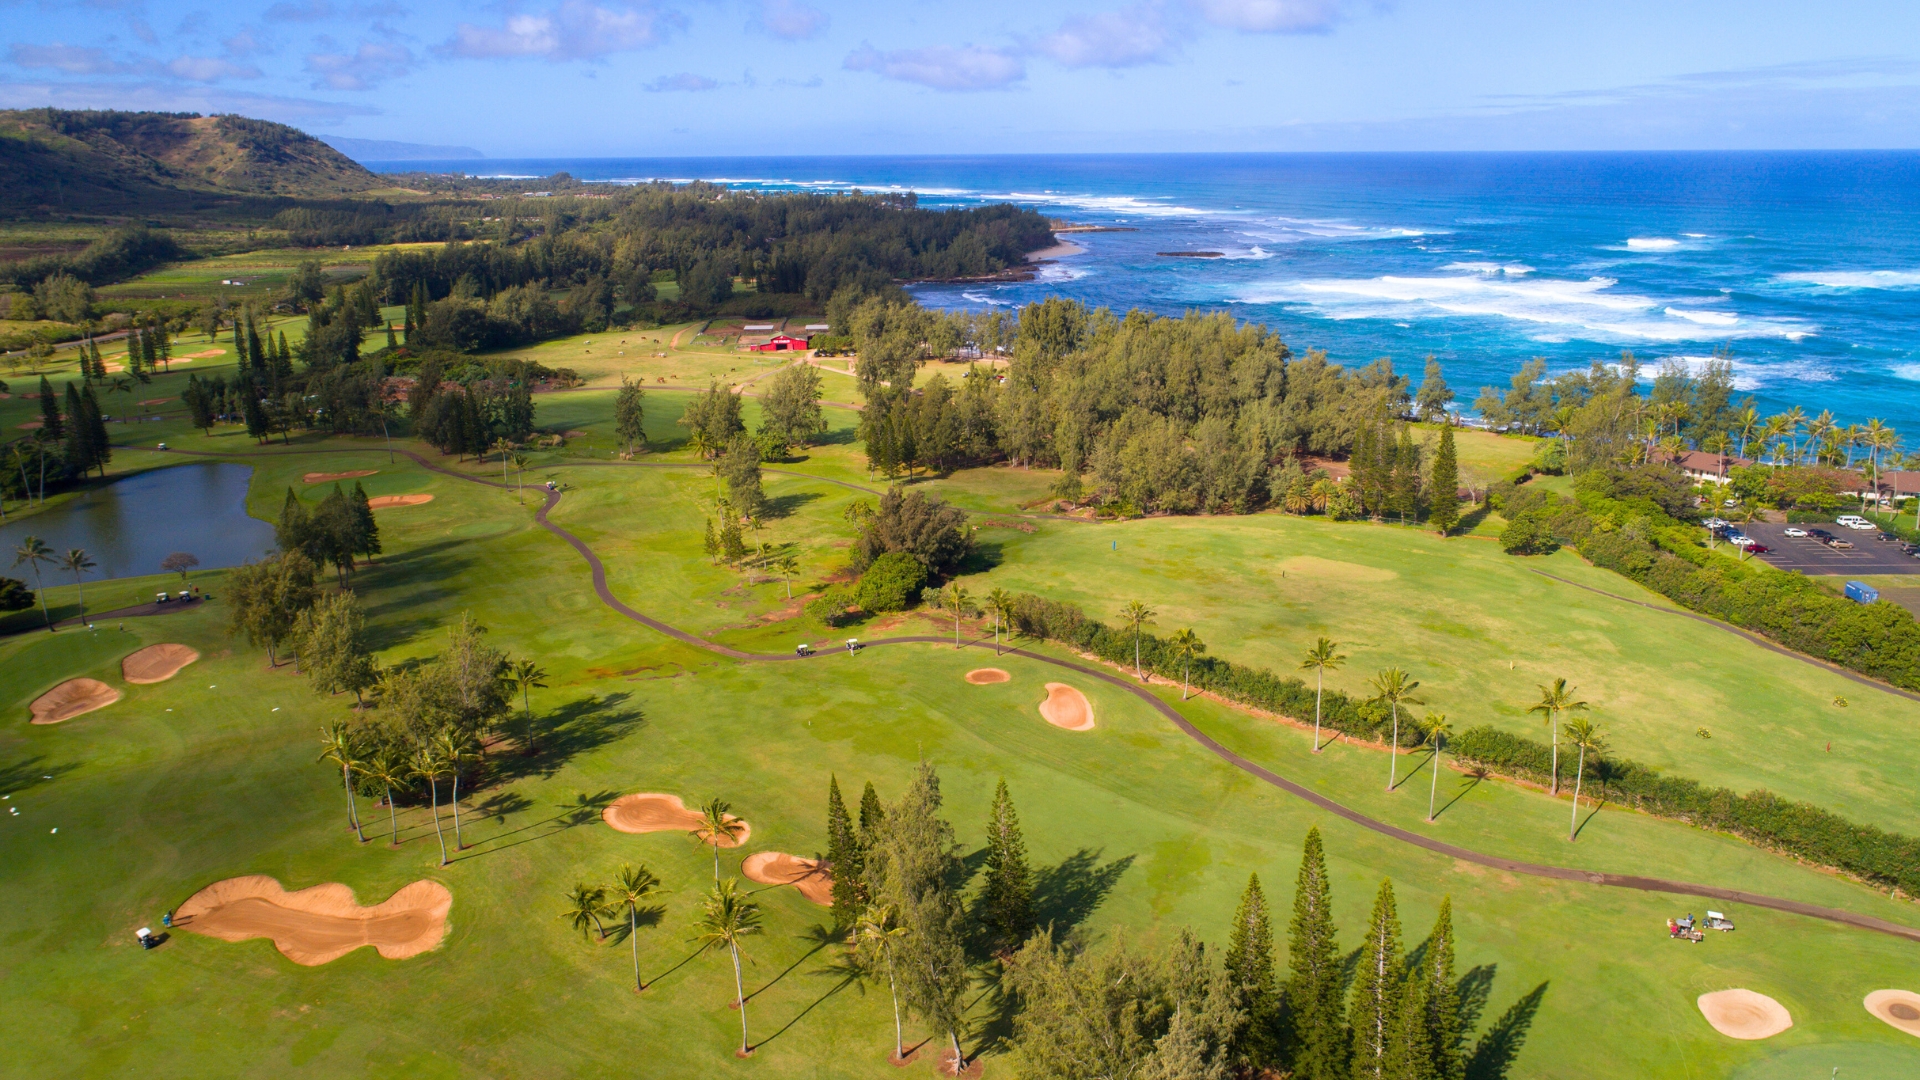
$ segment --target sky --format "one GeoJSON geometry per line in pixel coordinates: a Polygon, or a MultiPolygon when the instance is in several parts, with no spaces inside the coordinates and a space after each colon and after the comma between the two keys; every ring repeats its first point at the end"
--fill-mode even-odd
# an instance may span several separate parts
{"type": "Polygon", "coordinates": [[[1912,0],[1044,0],[892,0],[576,0],[460,4],[359,0],[0,0],[0,107],[122,108],[245,113],[332,135],[474,148],[493,158],[565,157],[1262,151],[1920,148],[1920,4],[1912,0]]]}

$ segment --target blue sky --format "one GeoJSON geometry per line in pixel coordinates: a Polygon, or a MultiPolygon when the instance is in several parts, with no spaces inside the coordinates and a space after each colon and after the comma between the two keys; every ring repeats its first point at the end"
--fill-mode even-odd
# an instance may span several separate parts
{"type": "Polygon", "coordinates": [[[225,110],[289,122],[317,133],[476,147],[493,157],[1030,152],[1920,147],[1920,4],[1910,0],[1109,0],[973,0],[963,3],[808,0],[568,0],[455,5],[368,0],[231,0],[218,4],[128,0],[0,0],[0,105],[225,110]]]}

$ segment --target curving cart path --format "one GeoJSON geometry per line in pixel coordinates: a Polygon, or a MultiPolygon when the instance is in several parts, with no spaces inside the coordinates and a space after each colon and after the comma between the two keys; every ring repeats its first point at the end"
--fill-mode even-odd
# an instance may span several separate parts
{"type": "MultiPolygon", "coordinates": [[[[1852,912],[1739,890],[1657,878],[1609,873],[1514,860],[1467,849],[1377,820],[1241,757],[1196,727],[1166,701],[1132,680],[1098,668],[1009,646],[1003,652],[1075,672],[1132,694],[1209,752],[1252,776],[1354,824],[1403,843],[1464,862],[1526,876],[1720,900],[1806,916],[1920,942],[1920,929],[1852,912]]],[[[594,590],[604,604],[625,617],[686,644],[739,661],[775,663],[822,660],[839,654],[831,650],[802,655],[751,653],[713,642],[641,613],[618,599],[608,587],[605,564],[585,542],[551,520],[550,513],[559,503],[563,493],[550,490],[535,515],[536,523],[575,549],[589,566],[594,590]]],[[[403,455],[431,472],[508,491],[512,486],[454,470],[409,450],[355,448],[300,451],[290,453],[388,452],[403,455]]],[[[946,636],[906,635],[863,642],[861,648],[917,643],[948,644],[946,636]]],[[[664,468],[704,468],[692,463],[581,463],[664,468]]],[[[851,483],[795,472],[791,474],[862,491],[872,490],[851,483]]],[[[194,456],[254,456],[241,454],[168,450],[172,453],[194,456]]]]}

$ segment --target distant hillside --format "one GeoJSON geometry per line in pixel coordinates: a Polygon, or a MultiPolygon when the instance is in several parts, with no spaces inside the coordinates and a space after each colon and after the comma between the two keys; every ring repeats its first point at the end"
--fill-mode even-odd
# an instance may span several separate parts
{"type": "Polygon", "coordinates": [[[0,214],[155,211],[188,207],[204,195],[325,197],[343,195],[375,187],[381,182],[366,169],[318,139],[289,126],[231,115],[35,109],[0,111],[0,214]]]}
{"type": "Polygon", "coordinates": [[[423,144],[395,141],[367,139],[323,134],[316,137],[357,162],[380,161],[419,161],[484,159],[487,155],[472,147],[423,144]]]}

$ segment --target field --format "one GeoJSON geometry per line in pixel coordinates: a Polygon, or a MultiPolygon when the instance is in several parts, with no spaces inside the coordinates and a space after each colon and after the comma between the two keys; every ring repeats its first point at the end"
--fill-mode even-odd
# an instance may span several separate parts
{"type": "MultiPolygon", "coordinates": [[[[249,509],[269,519],[305,471],[375,468],[370,494],[434,493],[431,504],[380,512],[385,554],[355,575],[383,664],[438,652],[449,621],[470,610],[511,655],[536,658],[552,675],[531,702],[548,733],[541,756],[502,758],[491,782],[461,799],[469,849],[441,870],[428,810],[403,807],[398,849],[386,847],[386,811],[361,803],[375,843],[354,844],[335,773],[316,763],[318,726],[350,710],[221,632],[220,572],[194,576],[216,599],[206,608],[97,630],[0,636],[0,783],[20,815],[0,814],[0,899],[12,916],[0,945],[15,1020],[4,1075],[357,1073],[401,1067],[426,1075],[891,1076],[886,988],[848,982],[822,932],[827,916],[787,887],[761,890],[768,933],[749,944],[748,1015],[759,1051],[740,1062],[727,965],[689,944],[693,908],[712,871],[705,850],[674,834],[622,835],[599,823],[597,807],[627,791],[728,797],[755,830],[745,850],[812,856],[823,848],[826,779],[897,796],[919,757],[935,761],[965,851],[978,849],[992,785],[1004,776],[1021,809],[1045,915],[1060,927],[1158,940],[1187,925],[1215,944],[1251,871],[1285,904],[1305,829],[1326,833],[1344,942],[1353,945],[1380,877],[1394,879],[1410,944],[1422,936],[1442,895],[1454,898],[1462,963],[1493,976],[1480,1027],[1544,986],[1511,1077],[1533,1077],[1908,1076],[1920,1070],[1920,1044],[1867,1015],[1859,998],[1878,987],[1913,987],[1914,942],[1741,905],[1738,931],[1693,947],[1668,941],[1662,922],[1701,901],[1513,875],[1433,855],[1329,815],[1222,762],[1121,689],[1029,659],[910,643],[786,664],[737,662],[667,639],[603,606],[578,555],[533,520],[539,500],[387,459],[376,442],[304,437],[262,451],[229,427],[207,438],[173,419],[131,428],[121,440],[230,454],[255,466],[249,509]],[[422,877],[445,883],[455,898],[447,940],[430,954],[393,962],[364,949],[319,968],[294,966],[262,940],[233,944],[185,933],[144,954],[131,934],[208,882],[257,872],[295,888],[338,880],[369,904],[422,877]],[[627,940],[585,941],[558,917],[574,882],[606,880],[623,860],[647,863],[669,887],[637,943],[649,990],[635,995],[627,940]],[[84,674],[120,686],[117,660],[145,643],[192,644],[205,657],[176,678],[54,727],[29,727],[25,704],[57,682],[84,674]],[[1758,1044],[1715,1035],[1692,1004],[1698,993],[1730,987],[1761,990],[1792,1010],[1794,1028],[1758,1044]],[[1049,679],[1081,686],[1099,723],[1086,734],[1052,729],[1035,712],[1049,679]],[[970,687],[962,674],[990,663],[1014,674],[1011,683],[970,687]]],[[[995,467],[926,483],[984,524],[965,582],[1077,601],[1101,619],[1134,597],[1157,609],[1156,633],[1192,625],[1215,654],[1287,671],[1314,636],[1336,637],[1351,660],[1328,684],[1351,691],[1392,663],[1420,678],[1427,708],[1540,737],[1535,684],[1566,675],[1625,755],[1740,790],[1759,785],[1907,833],[1920,828],[1903,790],[1916,765],[1905,701],[1761,650],[1722,630],[1559,583],[1534,569],[1638,601],[1663,602],[1566,554],[1522,562],[1485,540],[1272,515],[1101,523],[1014,515],[1052,483],[1047,474],[995,467]]],[[[1384,752],[1345,743],[1313,756],[1307,732],[1155,684],[1161,699],[1230,750],[1387,823],[1507,858],[1732,886],[1920,926],[1912,905],[1726,838],[1609,807],[1585,806],[1579,842],[1567,843],[1568,801],[1443,769],[1438,822],[1425,823],[1429,756],[1405,755],[1391,794],[1384,752]]],[[[712,566],[699,551],[714,484],[710,470],[614,464],[609,388],[538,397],[541,426],[585,433],[535,458],[524,479],[564,485],[551,519],[600,554],[614,595],[644,613],[736,648],[786,654],[797,641],[952,631],[916,616],[833,633],[798,616],[778,579],[712,566]]],[[[841,513],[870,484],[844,409],[826,443],[766,474],[779,513],[759,537],[801,555],[796,598],[842,568],[851,531],[841,513]]],[[[689,361],[644,357],[651,464],[691,465],[674,422],[687,395],[652,381],[689,361]]],[[[972,1037],[994,1075],[1016,1075],[990,994],[974,1005],[972,1037]]],[[[89,606],[151,592],[159,578],[91,587],[89,606]]],[[[461,464],[414,445],[440,467],[498,480],[498,464],[461,464]]],[[[115,453],[116,471],[180,459],[131,449],[115,453]]],[[[605,368],[581,369],[604,388],[624,365],[576,339],[605,368]]],[[[18,399],[0,402],[8,428],[34,409],[18,399]]],[[[1504,444],[1462,450],[1495,470],[1504,444]]],[[[29,631],[39,616],[19,612],[0,631],[29,631]]]]}

